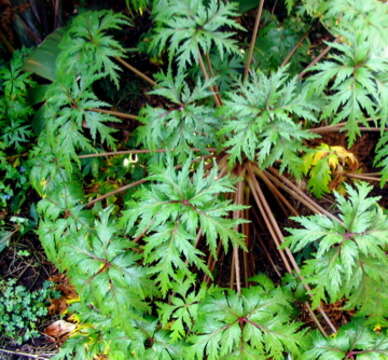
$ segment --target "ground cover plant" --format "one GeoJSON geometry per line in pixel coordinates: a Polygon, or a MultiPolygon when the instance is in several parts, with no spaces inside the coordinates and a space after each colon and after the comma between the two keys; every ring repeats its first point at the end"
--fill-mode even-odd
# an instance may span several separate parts
{"type": "Polygon", "coordinates": [[[22,55],[16,52],[2,81],[1,122],[13,129],[1,132],[4,202],[13,196],[8,178],[14,182],[14,188],[24,186],[9,161],[9,147],[19,148],[34,133],[38,139],[28,153],[29,182],[41,199],[35,205],[39,220],[36,232],[48,259],[68,278],[78,295],[62,316],[77,325],[54,358],[74,360],[103,359],[210,359],[385,359],[388,355],[387,323],[388,307],[387,259],[388,217],[383,205],[384,187],[388,179],[387,122],[387,5],[379,0],[280,1],[154,0],[150,1],[125,1],[126,13],[109,10],[82,10],[25,58],[24,73],[20,69],[22,55]],[[126,48],[126,37],[136,30],[137,19],[147,15],[151,25],[132,48],[126,48]],[[368,135],[374,149],[361,159],[353,149],[368,135]],[[156,71],[140,71],[131,61],[140,55],[151,60],[156,71]],[[23,99],[27,87],[35,87],[43,96],[32,104],[23,99]],[[35,109],[33,131],[26,121],[35,109]],[[19,106],[15,117],[6,102],[19,106]],[[134,91],[130,82],[144,82],[134,91]],[[143,100],[136,97],[143,90],[143,100]]]}

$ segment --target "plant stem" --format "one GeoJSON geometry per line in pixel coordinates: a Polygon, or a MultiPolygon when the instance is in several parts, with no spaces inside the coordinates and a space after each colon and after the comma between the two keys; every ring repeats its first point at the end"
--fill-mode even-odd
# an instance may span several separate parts
{"type": "Polygon", "coordinates": [[[121,187],[118,189],[114,190],[99,197],[89,202],[84,206],[89,207],[90,207],[94,205],[96,203],[109,197],[114,195],[125,191],[131,188],[139,185],[144,183],[148,181],[148,179],[143,179],[139,180],[121,187]]]}
{"type": "Polygon", "coordinates": [[[117,111],[108,110],[96,108],[91,108],[90,111],[107,114],[115,116],[121,118],[134,120],[138,120],[138,116],[130,114],[124,113],[117,111]]]}
{"type": "Polygon", "coordinates": [[[266,183],[266,184],[270,189],[273,194],[284,203],[287,208],[289,209],[293,216],[299,216],[298,212],[280,192],[276,187],[260,169],[259,168],[256,174],[266,183]]]}
{"type": "Polygon", "coordinates": [[[307,37],[309,33],[309,30],[308,30],[295,45],[287,55],[283,61],[280,66],[282,67],[286,65],[290,60],[297,50],[303,43],[304,41],[307,37]]]}
{"type": "Polygon", "coordinates": [[[328,45],[321,51],[319,55],[312,60],[306,67],[298,76],[299,79],[302,79],[306,74],[311,67],[315,65],[329,52],[332,47],[331,45],[328,45]]]}
{"type": "Polygon", "coordinates": [[[12,355],[22,356],[27,357],[34,359],[41,360],[46,360],[50,358],[48,357],[44,357],[40,355],[26,353],[26,352],[10,350],[6,349],[0,348],[0,352],[5,353],[12,355]]]}
{"type": "MultiPolygon", "coordinates": [[[[324,126],[315,128],[309,129],[310,132],[321,134],[333,132],[337,131],[345,126],[346,126],[346,122],[342,122],[337,124],[324,126]]],[[[388,128],[384,128],[384,129],[376,127],[359,127],[360,130],[366,132],[373,132],[388,131],[388,128]]]]}
{"type": "MultiPolygon", "coordinates": [[[[199,49],[198,50],[198,61],[202,72],[206,81],[210,81],[210,77],[205,65],[202,55],[199,49]]],[[[215,102],[217,106],[221,106],[222,105],[221,101],[218,96],[214,87],[215,86],[211,86],[211,88],[215,102]]]]}
{"type": "MultiPolygon", "coordinates": [[[[80,155],[79,158],[82,159],[89,158],[102,157],[113,156],[129,154],[135,154],[156,153],[162,153],[170,151],[171,150],[165,149],[158,149],[152,150],[146,149],[142,149],[138,150],[137,149],[133,150],[125,150],[110,152],[97,153],[80,155]]],[[[214,152],[218,149],[215,148],[209,148],[205,151],[214,152]]],[[[203,151],[202,149],[194,148],[190,150],[197,152],[203,151]]]]}
{"type": "MultiPolygon", "coordinates": [[[[215,76],[215,72],[214,74],[213,68],[211,63],[210,58],[208,54],[205,55],[207,65],[211,76],[212,77],[214,78],[215,76]]],[[[214,91],[216,92],[216,96],[217,96],[220,103],[222,106],[222,102],[221,97],[219,93],[219,89],[217,85],[214,85],[214,91]]]]}
{"type": "MultiPolygon", "coordinates": [[[[236,284],[237,292],[240,293],[241,291],[241,278],[240,267],[239,254],[238,247],[234,246],[233,250],[234,264],[235,270],[236,284]]],[[[243,183],[244,182],[240,181],[237,187],[237,189],[235,197],[235,203],[236,205],[240,205],[242,201],[243,189],[243,183]]],[[[236,221],[240,216],[240,212],[241,211],[237,210],[233,212],[233,217],[236,221]]],[[[237,225],[236,227],[236,231],[238,231],[239,226],[237,225]]]]}
{"type": "MultiPolygon", "coordinates": [[[[265,213],[268,218],[271,225],[272,231],[275,235],[273,238],[277,246],[279,252],[283,259],[281,245],[280,244],[284,242],[284,238],[279,226],[267,202],[259,184],[255,178],[253,173],[250,168],[250,180],[254,183],[255,189],[259,198],[265,213]]],[[[307,292],[311,297],[311,289],[307,283],[306,283],[301,275],[301,272],[299,267],[289,248],[285,247],[285,252],[289,260],[285,260],[286,268],[289,273],[293,273],[289,263],[290,260],[292,266],[296,272],[307,292]]],[[[318,306],[318,310],[324,318],[326,322],[331,329],[334,333],[337,331],[335,327],[322,308],[318,306]]]]}
{"type": "Polygon", "coordinates": [[[12,45],[8,40],[6,36],[0,31],[0,41],[2,41],[7,49],[10,53],[11,54],[15,51],[14,47],[12,45]]]}
{"type": "Polygon", "coordinates": [[[318,204],[312,199],[308,196],[297,186],[285,177],[279,174],[276,169],[272,168],[268,170],[273,173],[271,174],[266,171],[265,174],[275,183],[282,188],[291,195],[293,196],[316,214],[323,214],[332,219],[341,223],[340,219],[333,215],[318,204]],[[276,174],[277,178],[274,176],[276,174]]]}
{"type": "Polygon", "coordinates": [[[360,174],[348,173],[344,173],[345,176],[348,177],[363,180],[367,181],[371,181],[380,182],[381,180],[381,178],[374,177],[372,176],[368,176],[368,174],[360,174]]]}
{"type": "Polygon", "coordinates": [[[259,6],[257,10],[254,27],[250,44],[248,52],[248,54],[244,68],[244,82],[248,79],[249,70],[253,57],[254,48],[255,46],[262,13],[264,2],[264,0],[260,0],[260,2],[259,6]]]}
{"type": "Polygon", "coordinates": [[[283,250],[280,248],[280,244],[277,236],[275,231],[265,210],[263,205],[262,200],[259,195],[258,184],[254,177],[253,173],[250,170],[247,179],[248,183],[250,187],[256,203],[262,216],[267,227],[276,245],[283,262],[286,268],[287,272],[291,273],[292,270],[283,250]]]}
{"type": "Polygon", "coordinates": [[[156,86],[157,84],[157,83],[145,74],[130,64],[128,63],[120,57],[115,57],[115,59],[125,67],[138,76],[147,82],[152,86],[156,86]]]}

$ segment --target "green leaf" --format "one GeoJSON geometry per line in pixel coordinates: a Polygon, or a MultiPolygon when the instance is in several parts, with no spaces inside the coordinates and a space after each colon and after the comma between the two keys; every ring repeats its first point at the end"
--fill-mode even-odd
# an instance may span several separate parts
{"type": "Polygon", "coordinates": [[[306,280],[313,285],[313,306],[318,306],[322,300],[328,300],[334,302],[344,298],[348,298],[348,305],[360,310],[364,313],[371,310],[370,316],[376,313],[370,303],[372,301],[380,302],[376,297],[373,301],[363,289],[382,287],[381,292],[382,299],[388,295],[385,290],[387,282],[384,272],[380,270],[380,264],[387,267],[387,260],[384,250],[388,242],[388,219],[378,204],[379,198],[367,197],[372,188],[367,183],[360,183],[354,188],[345,184],[349,199],[336,193],[337,206],[339,210],[339,221],[320,215],[293,218],[303,227],[299,229],[294,228],[286,229],[292,234],[286,238],[285,246],[289,246],[295,253],[312,244],[318,249],[313,259],[307,260],[302,270],[306,280]],[[364,299],[359,295],[364,293],[364,299]]]}
{"type": "Polygon", "coordinates": [[[225,27],[242,30],[244,28],[231,18],[238,16],[235,3],[227,3],[211,0],[206,5],[200,0],[195,0],[191,1],[187,0],[178,1],[174,0],[165,0],[156,3],[154,10],[156,26],[155,33],[151,41],[151,49],[156,49],[160,52],[167,47],[170,63],[176,58],[180,71],[184,70],[190,65],[198,61],[201,52],[204,54],[210,53],[211,49],[215,48],[222,58],[227,54],[233,53],[238,54],[237,42],[233,38],[234,33],[231,31],[224,31],[225,27]]]}
{"type": "Polygon", "coordinates": [[[59,28],[54,32],[46,37],[46,38],[31,54],[26,60],[24,66],[24,70],[38,75],[43,78],[52,81],[54,81],[56,77],[56,62],[58,55],[60,51],[59,44],[62,40],[66,30],[66,28],[59,28]]]}
{"type": "Polygon", "coordinates": [[[124,213],[124,218],[127,223],[127,231],[131,231],[137,221],[137,227],[134,233],[134,237],[145,235],[144,257],[146,262],[151,264],[151,272],[157,274],[157,280],[164,294],[172,287],[172,282],[176,277],[177,270],[183,271],[188,277],[191,273],[188,266],[193,265],[203,271],[208,273],[204,260],[202,252],[196,249],[196,243],[203,236],[213,256],[216,257],[217,245],[220,241],[226,252],[230,244],[243,247],[243,236],[234,229],[242,220],[233,220],[228,217],[229,213],[244,207],[234,205],[228,200],[224,200],[220,195],[234,191],[233,180],[228,177],[218,178],[218,170],[216,166],[206,175],[203,162],[193,173],[190,169],[192,160],[188,159],[180,171],[175,170],[172,161],[168,160],[166,169],[158,169],[158,173],[149,178],[157,182],[138,192],[139,203],[129,203],[130,208],[124,213]]]}
{"type": "Polygon", "coordinates": [[[253,287],[244,289],[240,295],[228,290],[217,289],[210,293],[200,305],[198,312],[199,317],[194,329],[194,334],[189,338],[192,344],[190,352],[192,359],[206,359],[213,360],[222,358],[229,359],[265,359],[269,358],[278,359],[284,359],[283,352],[289,352],[295,355],[299,354],[302,343],[303,333],[298,331],[300,325],[291,321],[291,308],[285,295],[279,288],[267,289],[260,287],[253,287]]]}
{"type": "Polygon", "coordinates": [[[288,76],[284,68],[268,77],[261,73],[252,75],[248,82],[236,84],[236,89],[227,93],[227,98],[221,111],[227,123],[219,133],[226,137],[225,147],[229,148],[230,160],[233,164],[237,161],[241,162],[245,156],[251,161],[258,161],[260,167],[265,168],[281,160],[281,170],[287,169],[296,175],[301,175],[302,163],[298,153],[304,149],[303,140],[314,138],[313,134],[301,128],[300,124],[295,120],[304,120],[315,121],[315,113],[316,107],[307,100],[303,92],[298,92],[298,86],[296,80],[288,81],[288,76]]]}
{"type": "Polygon", "coordinates": [[[379,335],[373,332],[369,329],[360,321],[355,320],[341,328],[333,337],[324,337],[320,334],[316,333],[312,341],[311,349],[305,352],[302,357],[302,360],[341,360],[349,358],[355,358],[365,360],[381,360],[385,359],[388,353],[388,343],[387,339],[383,334],[379,335]]]}

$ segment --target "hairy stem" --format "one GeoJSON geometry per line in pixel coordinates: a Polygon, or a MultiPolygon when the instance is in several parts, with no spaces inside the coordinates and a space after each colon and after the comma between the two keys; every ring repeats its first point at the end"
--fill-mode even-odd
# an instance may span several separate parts
{"type": "MultiPolygon", "coordinates": [[[[240,293],[241,291],[241,278],[240,267],[239,254],[238,247],[234,246],[233,250],[234,264],[235,270],[236,284],[237,292],[240,293]]],[[[242,201],[243,191],[243,182],[239,182],[236,193],[235,198],[235,203],[236,205],[240,205],[242,201]]],[[[238,210],[233,212],[233,218],[237,220],[240,216],[240,211],[238,210]]],[[[238,231],[239,226],[236,226],[236,230],[238,231]]]]}
{"type": "Polygon", "coordinates": [[[260,0],[260,2],[259,6],[257,10],[254,27],[250,44],[248,52],[248,54],[244,68],[244,82],[248,79],[249,69],[252,62],[254,49],[256,42],[259,27],[264,3],[264,0],[260,0]]]}

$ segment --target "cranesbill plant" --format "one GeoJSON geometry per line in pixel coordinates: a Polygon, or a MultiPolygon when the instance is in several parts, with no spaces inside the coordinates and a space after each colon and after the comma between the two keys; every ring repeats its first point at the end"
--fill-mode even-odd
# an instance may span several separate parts
{"type": "MultiPolygon", "coordinates": [[[[353,143],[364,129],[383,134],[385,124],[386,62],[381,60],[383,45],[373,47],[368,22],[356,28],[357,34],[349,36],[345,24],[337,25],[327,8],[311,9],[311,1],[298,2],[304,15],[322,11],[322,23],[334,38],[325,51],[332,50],[328,59],[319,63],[322,53],[297,77],[291,78],[286,67],[289,55],[275,72],[262,68],[254,50],[264,2],[260,1],[249,46],[245,41],[245,33],[238,19],[237,4],[228,1],[160,0],[149,3],[154,26],[150,33],[149,51],[168,58],[167,69],[152,77],[135,68],[126,57],[125,48],[111,35],[131,26],[124,16],[107,10],[83,12],[72,20],[60,41],[55,79],[47,93],[44,108],[44,128],[30,157],[34,165],[30,179],[42,199],[38,205],[40,220],[38,233],[49,260],[66,273],[80,295],[80,300],[70,308],[81,318],[76,331],[56,358],[82,360],[107,358],[112,360],[139,359],[298,359],[305,352],[319,359],[320,353],[313,352],[309,326],[317,326],[326,343],[326,336],[336,333],[337,327],[328,314],[331,302],[346,301],[346,308],[367,319],[362,328],[384,321],[388,311],[381,305],[385,300],[383,269],[386,263],[387,218],[366,183],[346,186],[346,194],[335,197],[338,210],[329,211],[308,192],[303,184],[304,160],[312,141],[326,131],[339,131],[344,127],[353,143]],[[108,79],[120,88],[120,65],[146,82],[148,96],[158,100],[143,106],[138,116],[118,111],[100,97],[96,90],[102,79],[108,79]],[[267,260],[276,281],[286,272],[293,274],[304,292],[297,302],[292,293],[256,273],[267,260]],[[224,64],[240,55],[245,61],[243,74],[236,65],[225,82],[225,72],[219,78],[212,58],[224,64]],[[290,237],[286,240],[282,229],[291,214],[300,226],[289,229],[290,237]],[[115,174],[113,159],[121,159],[128,172],[115,174]],[[113,191],[100,193],[101,183],[113,184],[113,191]],[[311,319],[308,327],[296,319],[311,319]],[[305,253],[296,259],[291,250],[305,253]],[[315,215],[301,217],[308,211],[315,215]],[[118,129],[124,127],[124,137],[118,129]]],[[[344,178],[385,182],[386,168],[382,180],[375,174],[356,174],[344,171],[344,178]]],[[[383,136],[377,148],[376,166],[386,167],[383,136]]],[[[350,24],[355,18],[344,14],[342,21],[350,24]]],[[[291,17],[294,10],[295,2],[287,1],[291,17]]],[[[343,15],[343,8],[334,1],[338,13],[343,15]]],[[[376,5],[377,0],[367,0],[369,5],[376,5]]]]}

